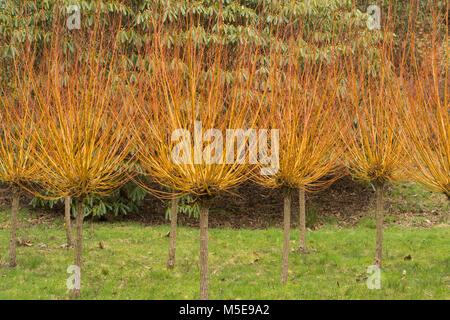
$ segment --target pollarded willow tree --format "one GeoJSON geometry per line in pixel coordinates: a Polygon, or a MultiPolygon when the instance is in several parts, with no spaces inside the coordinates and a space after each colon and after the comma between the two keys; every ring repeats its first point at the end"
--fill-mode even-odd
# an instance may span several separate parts
{"type": "MultiPolygon", "coordinates": [[[[84,200],[93,194],[106,195],[126,182],[129,178],[129,170],[134,161],[131,155],[132,143],[128,139],[131,118],[128,112],[129,108],[124,103],[122,82],[118,80],[121,66],[117,59],[118,49],[115,42],[111,43],[104,41],[101,35],[108,31],[96,24],[87,38],[82,37],[73,39],[73,53],[65,54],[61,47],[61,38],[60,29],[56,28],[53,32],[51,47],[45,50],[45,60],[40,73],[29,72],[33,79],[34,90],[39,107],[39,116],[32,134],[36,142],[34,156],[40,171],[40,185],[56,198],[70,197],[75,201],[76,213],[76,232],[74,265],[78,267],[81,275],[82,261],[82,230],[84,215],[84,200]]],[[[81,296],[81,287],[75,286],[71,293],[73,297],[81,296]]]]}
{"type": "Polygon", "coordinates": [[[383,53],[376,77],[370,75],[371,64],[362,64],[349,59],[347,63],[347,87],[342,106],[344,113],[348,115],[349,121],[353,123],[349,132],[346,136],[347,150],[343,158],[353,177],[359,180],[370,182],[374,186],[376,193],[376,246],[374,264],[380,267],[382,260],[383,232],[383,194],[387,183],[404,180],[406,170],[410,164],[409,157],[403,150],[400,137],[403,127],[399,121],[399,111],[397,107],[398,91],[394,89],[398,86],[399,78],[393,73],[389,57],[391,41],[386,38],[383,42],[383,53]]]}
{"type": "Polygon", "coordinates": [[[226,50],[221,44],[208,48],[197,41],[196,35],[192,33],[192,37],[169,48],[159,42],[151,51],[152,63],[146,75],[137,81],[140,83],[134,100],[138,110],[133,138],[136,142],[138,159],[146,174],[151,180],[169,189],[171,193],[162,193],[147,185],[147,189],[160,197],[175,197],[186,194],[192,195],[199,205],[200,227],[200,299],[209,299],[208,248],[208,214],[214,198],[218,193],[226,191],[247,179],[249,173],[246,165],[235,155],[249,152],[244,148],[249,138],[243,132],[257,132],[253,128],[258,112],[251,110],[250,90],[256,63],[250,60],[252,56],[249,48],[243,45],[239,57],[231,68],[227,62],[226,50]],[[231,73],[235,76],[230,78],[226,76],[231,73]]]}
{"type": "MultiPolygon", "coordinates": [[[[266,83],[270,90],[265,96],[261,97],[262,108],[260,122],[261,127],[279,130],[279,169],[274,175],[256,175],[255,180],[264,187],[275,189],[281,189],[284,197],[284,240],[282,262],[281,282],[286,284],[288,272],[290,226],[292,194],[298,189],[300,197],[300,249],[305,250],[305,215],[304,192],[321,190],[337,179],[342,168],[338,161],[343,149],[341,141],[337,138],[344,125],[340,116],[337,101],[339,75],[335,66],[326,66],[319,63],[310,62],[301,64],[298,56],[293,53],[286,64],[280,64],[276,56],[279,53],[273,52],[272,56],[273,66],[266,83]]],[[[296,52],[300,48],[293,43],[292,52],[296,52]]]]}
{"type": "Polygon", "coordinates": [[[14,81],[9,85],[2,83],[0,90],[0,179],[2,183],[7,185],[12,194],[12,202],[10,226],[10,250],[9,254],[10,258],[9,265],[14,268],[17,264],[16,255],[16,245],[17,241],[16,236],[21,191],[22,187],[34,182],[37,178],[39,173],[33,156],[35,144],[28,133],[30,125],[34,116],[34,111],[35,107],[32,96],[32,89],[17,59],[14,59],[14,81]]]}

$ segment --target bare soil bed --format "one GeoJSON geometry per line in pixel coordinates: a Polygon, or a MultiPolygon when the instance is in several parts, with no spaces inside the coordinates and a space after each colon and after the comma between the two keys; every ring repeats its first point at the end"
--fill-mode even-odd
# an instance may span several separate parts
{"type": "MultiPolygon", "coordinates": [[[[282,195],[280,191],[266,189],[250,182],[248,182],[216,198],[210,214],[209,223],[210,227],[215,228],[226,227],[236,229],[244,228],[249,229],[261,229],[273,226],[282,226],[282,195]]],[[[353,180],[348,176],[337,181],[329,188],[321,192],[307,194],[307,224],[310,229],[319,229],[324,225],[332,223],[342,227],[351,227],[357,225],[363,217],[372,218],[375,192],[369,184],[364,184],[353,180]]],[[[385,207],[386,211],[386,223],[393,223],[412,226],[430,227],[436,224],[447,222],[450,211],[449,205],[444,196],[428,192],[416,185],[406,184],[387,187],[385,207]]],[[[138,221],[146,225],[159,225],[168,223],[165,214],[167,203],[152,196],[148,195],[137,213],[133,213],[123,216],[107,215],[100,220],[138,221]]],[[[53,216],[62,215],[62,208],[58,206],[48,210],[34,209],[28,205],[32,197],[28,195],[23,195],[21,203],[40,214],[53,216]]],[[[9,208],[10,198],[8,190],[0,189],[0,208],[5,209],[9,208]]],[[[179,224],[187,226],[198,226],[198,220],[183,214],[179,214],[179,224]]],[[[292,226],[297,226],[298,196],[293,195],[292,226]]]]}

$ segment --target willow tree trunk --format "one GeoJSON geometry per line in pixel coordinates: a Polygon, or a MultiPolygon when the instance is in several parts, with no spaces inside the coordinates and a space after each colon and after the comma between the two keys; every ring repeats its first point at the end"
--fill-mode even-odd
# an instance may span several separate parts
{"type": "Polygon", "coordinates": [[[19,208],[20,195],[20,191],[15,185],[12,189],[12,203],[11,214],[10,237],[10,253],[9,251],[10,259],[9,266],[14,268],[17,264],[16,257],[16,250],[17,240],[16,236],[17,224],[17,219],[19,208]]]}
{"type": "Polygon", "coordinates": [[[291,205],[291,191],[285,191],[284,194],[284,220],[283,218],[284,224],[284,240],[282,258],[282,264],[281,281],[283,284],[286,283],[288,274],[289,246],[290,236],[290,227],[291,205]]]}
{"type": "Polygon", "coordinates": [[[380,182],[375,183],[376,191],[376,230],[377,234],[376,239],[376,248],[374,264],[379,267],[381,267],[382,257],[383,235],[383,219],[384,221],[383,212],[383,201],[384,183],[380,182]]]}
{"type": "Polygon", "coordinates": [[[75,224],[76,233],[74,251],[74,265],[78,268],[79,272],[77,272],[79,279],[76,279],[75,283],[78,284],[72,289],[71,296],[72,298],[76,298],[81,296],[81,281],[82,259],[82,233],[83,229],[84,207],[84,203],[83,199],[78,198],[75,200],[76,210],[76,226],[75,224]]]}
{"type": "Polygon", "coordinates": [[[299,190],[299,252],[305,252],[306,248],[306,207],[305,190],[301,188],[299,190]]]}
{"type": "Polygon", "coordinates": [[[200,226],[200,300],[209,300],[209,285],[208,262],[208,223],[209,203],[204,201],[200,201],[199,204],[200,226]]]}
{"type": "Polygon", "coordinates": [[[169,257],[168,255],[167,268],[170,268],[169,269],[173,268],[175,264],[176,244],[177,221],[178,203],[178,199],[172,199],[171,202],[171,221],[170,238],[169,257]]]}
{"type": "Polygon", "coordinates": [[[65,224],[67,239],[67,244],[68,246],[72,246],[73,244],[73,238],[71,224],[71,212],[70,197],[68,196],[69,197],[65,197],[65,224]]]}

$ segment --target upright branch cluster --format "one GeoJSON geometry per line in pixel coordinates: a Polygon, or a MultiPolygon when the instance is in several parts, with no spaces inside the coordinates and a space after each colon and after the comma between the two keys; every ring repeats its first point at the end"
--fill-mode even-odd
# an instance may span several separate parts
{"type": "MultiPolygon", "coordinates": [[[[437,50],[441,47],[433,40],[433,44],[429,49],[427,59],[420,63],[416,58],[415,53],[413,53],[412,79],[405,81],[404,86],[398,89],[407,94],[401,95],[398,104],[402,114],[402,124],[404,128],[403,140],[405,147],[405,152],[411,157],[413,164],[410,171],[410,175],[429,190],[445,194],[450,201],[450,119],[449,60],[445,58],[444,53],[437,50]]],[[[448,47],[449,38],[447,34],[446,39],[448,47]]],[[[443,42],[440,46],[446,46],[443,42]]]]}

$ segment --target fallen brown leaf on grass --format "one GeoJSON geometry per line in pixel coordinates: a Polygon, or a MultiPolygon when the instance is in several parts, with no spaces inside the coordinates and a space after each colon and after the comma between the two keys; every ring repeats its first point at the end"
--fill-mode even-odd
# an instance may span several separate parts
{"type": "Polygon", "coordinates": [[[259,258],[255,258],[254,260],[249,263],[253,264],[259,261],[259,258]]]}
{"type": "Polygon", "coordinates": [[[37,224],[45,222],[45,217],[43,216],[36,218],[24,218],[25,221],[32,224],[37,224]]]}
{"type": "Polygon", "coordinates": [[[23,246],[29,247],[33,246],[33,243],[29,240],[24,240],[18,239],[17,242],[18,245],[23,246]]]}

